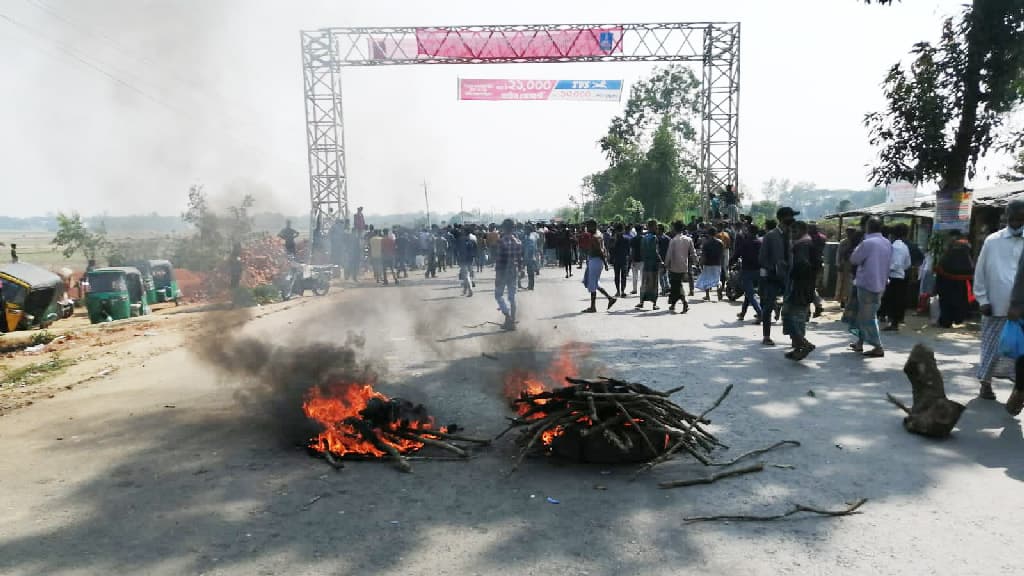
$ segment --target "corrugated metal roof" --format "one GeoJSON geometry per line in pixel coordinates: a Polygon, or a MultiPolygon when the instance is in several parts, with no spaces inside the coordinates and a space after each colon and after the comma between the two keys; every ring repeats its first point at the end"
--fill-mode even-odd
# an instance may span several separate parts
{"type": "MultiPolygon", "coordinates": [[[[840,213],[829,214],[824,218],[829,219],[856,217],[867,215],[882,216],[898,216],[902,215],[926,218],[934,218],[935,199],[919,200],[913,205],[905,205],[884,203],[864,208],[856,209],[840,213]]],[[[1004,207],[1013,199],[1019,197],[1024,198],[1024,181],[1001,184],[987,188],[974,190],[973,205],[985,207],[1004,207]]]]}

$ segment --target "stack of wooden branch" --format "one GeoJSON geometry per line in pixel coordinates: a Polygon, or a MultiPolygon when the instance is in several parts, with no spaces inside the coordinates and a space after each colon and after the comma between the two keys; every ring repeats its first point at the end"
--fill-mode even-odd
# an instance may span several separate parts
{"type": "MultiPolygon", "coordinates": [[[[458,433],[459,427],[453,424],[445,427],[435,428],[424,407],[399,398],[386,399],[373,397],[358,415],[342,419],[332,425],[332,429],[340,434],[344,439],[363,440],[375,449],[371,454],[381,454],[393,461],[398,469],[404,472],[412,472],[408,454],[428,446],[441,449],[456,455],[454,457],[415,457],[419,460],[467,459],[472,456],[472,448],[490,445],[490,440],[472,438],[458,433]]],[[[340,460],[354,457],[364,460],[367,456],[366,450],[337,456],[325,442],[313,448],[322,455],[336,470],[342,467],[340,460]]]]}
{"type": "Polygon", "coordinates": [[[516,469],[528,454],[537,450],[548,450],[565,455],[572,452],[581,460],[611,462],[612,458],[602,457],[594,447],[595,442],[612,449],[619,462],[646,462],[650,464],[671,457],[675,452],[684,451],[706,465],[711,465],[709,456],[716,447],[726,447],[704,427],[710,422],[704,417],[729,394],[730,386],[712,407],[701,414],[693,414],[672,401],[669,396],[682,390],[682,386],[663,392],[642,385],[609,378],[591,379],[567,378],[569,386],[535,394],[524,392],[512,402],[519,407],[520,417],[514,419],[508,430],[519,428],[522,432],[519,439],[520,453],[512,471],[516,469]]]}

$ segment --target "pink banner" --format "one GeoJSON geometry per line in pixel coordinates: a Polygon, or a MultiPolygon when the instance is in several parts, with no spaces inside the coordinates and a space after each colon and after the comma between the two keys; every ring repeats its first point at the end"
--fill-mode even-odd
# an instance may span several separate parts
{"type": "Polygon", "coordinates": [[[510,79],[459,79],[459,100],[520,101],[537,101],[544,100],[577,101],[618,102],[621,97],[623,80],[532,80],[510,79]]]}
{"type": "Polygon", "coordinates": [[[415,30],[419,56],[451,58],[496,59],[518,58],[533,59],[568,57],[602,56],[622,52],[622,28],[500,32],[438,29],[423,28],[415,30]]]}
{"type": "Polygon", "coordinates": [[[548,100],[557,81],[551,80],[510,80],[498,79],[494,80],[482,79],[460,79],[460,100],[548,100]]]}

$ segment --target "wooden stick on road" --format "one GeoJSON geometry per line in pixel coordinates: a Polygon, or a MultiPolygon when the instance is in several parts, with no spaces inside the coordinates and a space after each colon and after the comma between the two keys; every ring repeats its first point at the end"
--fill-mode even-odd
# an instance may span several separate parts
{"type": "Polygon", "coordinates": [[[797,504],[790,510],[782,514],[762,516],[738,515],[703,516],[691,517],[683,518],[684,522],[689,523],[707,521],[771,521],[783,519],[798,513],[804,512],[827,517],[842,517],[856,514],[860,514],[859,508],[868,501],[866,498],[862,498],[845,509],[834,511],[820,509],[805,505],[797,504]]]}
{"type": "Polygon", "coordinates": [[[658,483],[659,487],[664,489],[691,486],[697,485],[710,484],[722,479],[741,475],[760,472],[764,470],[764,463],[759,463],[743,468],[739,468],[718,473],[706,477],[662,482],[658,483]]]}

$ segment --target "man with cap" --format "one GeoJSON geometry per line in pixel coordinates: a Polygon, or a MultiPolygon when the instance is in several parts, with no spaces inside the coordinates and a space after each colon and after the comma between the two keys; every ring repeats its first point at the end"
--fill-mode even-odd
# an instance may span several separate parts
{"type": "Polygon", "coordinates": [[[762,344],[766,346],[775,346],[771,336],[772,312],[776,306],[776,299],[785,293],[790,271],[790,245],[789,230],[799,212],[788,206],[783,206],[776,211],[777,227],[766,233],[763,239],[759,255],[761,288],[762,323],[763,335],[762,344]]]}

